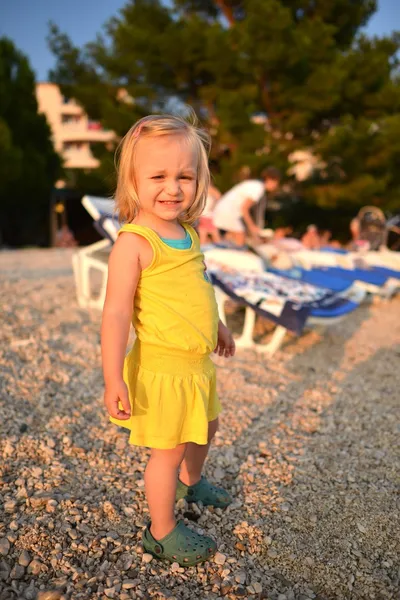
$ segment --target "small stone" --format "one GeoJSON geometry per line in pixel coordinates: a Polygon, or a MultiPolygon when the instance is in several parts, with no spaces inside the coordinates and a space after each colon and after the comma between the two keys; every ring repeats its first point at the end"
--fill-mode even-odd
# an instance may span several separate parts
{"type": "Polygon", "coordinates": [[[124,506],[123,509],[124,514],[129,517],[134,515],[135,511],[132,507],[128,507],[124,506]]]}
{"type": "Polygon", "coordinates": [[[226,560],[226,555],[223,554],[219,552],[217,552],[214,557],[214,561],[216,564],[221,566],[224,565],[224,564],[226,560]]]}
{"type": "Polygon", "coordinates": [[[6,557],[10,549],[10,543],[8,539],[6,538],[1,538],[0,541],[0,554],[6,557]]]}
{"type": "Polygon", "coordinates": [[[107,598],[111,598],[111,599],[115,597],[116,592],[116,588],[115,587],[112,587],[104,589],[104,593],[107,598]]]}
{"type": "Polygon", "coordinates": [[[56,500],[52,499],[51,499],[47,501],[46,506],[46,512],[50,513],[54,513],[58,504],[56,500]]]}
{"type": "Polygon", "coordinates": [[[367,531],[366,527],[361,524],[362,523],[357,522],[357,526],[358,530],[362,533],[366,533],[367,531]]]}
{"type": "Polygon", "coordinates": [[[4,511],[9,514],[11,514],[15,511],[17,504],[17,502],[13,500],[10,500],[4,503],[4,511]]]}
{"type": "Polygon", "coordinates": [[[240,596],[241,597],[246,596],[247,593],[246,588],[241,585],[240,585],[235,589],[236,596],[240,596]]]}
{"type": "Polygon", "coordinates": [[[281,506],[281,510],[286,512],[290,510],[290,504],[288,503],[282,503],[281,506]]]}
{"type": "Polygon", "coordinates": [[[37,600],[62,600],[63,596],[61,592],[54,590],[51,590],[47,591],[40,591],[37,597],[37,600]]]}
{"type": "Polygon", "coordinates": [[[118,569],[122,571],[128,571],[131,567],[134,561],[134,560],[133,556],[127,553],[126,554],[122,554],[118,559],[117,563],[116,564],[118,569]]]}
{"type": "Polygon", "coordinates": [[[25,550],[23,550],[20,555],[18,561],[19,565],[26,567],[30,564],[31,561],[31,557],[29,553],[25,550]]]}
{"type": "Polygon", "coordinates": [[[37,509],[45,507],[48,501],[48,497],[44,496],[39,495],[35,496],[30,497],[30,503],[31,507],[37,509]]]}
{"type": "Polygon", "coordinates": [[[225,471],[220,467],[216,467],[218,468],[214,469],[214,476],[215,480],[220,481],[225,478],[225,471]]]}
{"type": "Polygon", "coordinates": [[[137,582],[135,580],[131,579],[127,579],[122,582],[122,588],[127,590],[135,588],[135,587],[137,584],[137,582]]]}
{"type": "Polygon", "coordinates": [[[240,584],[244,585],[246,581],[246,573],[242,571],[239,571],[239,572],[235,574],[235,581],[240,584]]]}
{"type": "Polygon", "coordinates": [[[179,563],[175,562],[171,564],[171,571],[175,572],[179,570],[180,566],[179,563]]]}
{"type": "Polygon", "coordinates": [[[28,573],[30,573],[34,575],[38,575],[41,571],[42,567],[42,563],[38,560],[35,559],[31,561],[28,567],[28,573]]]}
{"type": "Polygon", "coordinates": [[[13,531],[17,531],[19,529],[19,525],[17,521],[14,520],[10,523],[9,528],[13,531]]]}
{"type": "Polygon", "coordinates": [[[270,548],[267,553],[270,558],[276,558],[278,556],[278,552],[273,548],[270,548]]]}
{"type": "Polygon", "coordinates": [[[142,557],[142,561],[145,563],[149,563],[153,560],[153,556],[152,555],[148,553],[144,553],[142,557]]]}
{"type": "Polygon", "coordinates": [[[272,541],[273,541],[271,537],[269,536],[265,536],[264,539],[264,543],[267,545],[271,545],[272,541]]]}
{"type": "Polygon", "coordinates": [[[10,568],[7,562],[3,559],[1,559],[0,562],[0,580],[4,580],[5,581],[8,577],[10,572],[10,568]]]}
{"type": "Polygon", "coordinates": [[[279,594],[277,600],[288,600],[286,594],[279,594]]]}
{"type": "Polygon", "coordinates": [[[25,571],[24,567],[23,567],[19,565],[14,565],[14,566],[11,571],[10,576],[11,579],[14,580],[18,580],[23,578],[25,571]]]}
{"type": "Polygon", "coordinates": [[[237,542],[234,547],[242,552],[244,552],[246,550],[246,546],[241,542],[237,542]]]}
{"type": "Polygon", "coordinates": [[[225,595],[231,590],[232,586],[232,581],[228,579],[224,580],[223,580],[220,587],[220,591],[223,596],[225,595]]]}
{"type": "Polygon", "coordinates": [[[31,582],[28,588],[25,589],[24,594],[24,599],[27,600],[36,600],[37,598],[37,590],[33,584],[33,582],[31,582]]]}
{"type": "Polygon", "coordinates": [[[258,582],[254,582],[252,585],[254,590],[256,594],[260,594],[262,591],[262,585],[258,582]]]}

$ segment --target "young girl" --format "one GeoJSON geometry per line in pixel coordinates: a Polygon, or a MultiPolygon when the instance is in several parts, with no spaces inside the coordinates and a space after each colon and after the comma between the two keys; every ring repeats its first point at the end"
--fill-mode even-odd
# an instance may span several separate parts
{"type": "Polygon", "coordinates": [[[234,356],[235,346],[231,334],[219,319],[213,288],[207,276],[197,235],[191,225],[201,215],[206,199],[209,182],[207,134],[180,118],[169,116],[150,116],[142,119],[131,128],[122,142],[116,196],[119,217],[124,222],[110,256],[108,282],[102,325],[102,351],[105,386],[105,404],[113,422],[130,429],[130,443],[151,448],[151,455],[145,471],[145,487],[151,520],[143,535],[144,548],[153,555],[187,566],[207,560],[216,551],[216,544],[211,538],[198,534],[174,519],[174,504],[177,497],[218,507],[226,507],[230,502],[229,493],[212,485],[201,474],[211,440],[217,431],[220,406],[216,391],[215,367],[209,356],[212,351],[224,357],[234,356]],[[133,348],[124,359],[131,319],[137,336],[133,348]]]}

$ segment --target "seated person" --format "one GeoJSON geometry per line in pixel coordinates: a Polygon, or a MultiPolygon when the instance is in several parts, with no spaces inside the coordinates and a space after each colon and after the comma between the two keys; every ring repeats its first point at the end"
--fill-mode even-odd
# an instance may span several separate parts
{"type": "Polygon", "coordinates": [[[231,239],[238,245],[244,245],[246,236],[246,229],[251,236],[258,238],[261,230],[253,219],[250,213],[250,209],[261,200],[266,192],[273,192],[278,188],[280,180],[280,172],[272,167],[268,167],[262,174],[262,181],[258,180],[246,180],[236,185],[223,195],[216,206],[213,215],[214,225],[219,229],[230,234],[231,239]]]}
{"type": "Polygon", "coordinates": [[[314,225],[309,225],[307,228],[306,233],[302,236],[301,241],[304,247],[305,248],[311,250],[320,249],[321,245],[321,242],[317,227],[314,225]]]}
{"type": "Polygon", "coordinates": [[[221,240],[219,232],[213,221],[213,212],[216,204],[221,197],[221,192],[211,184],[209,186],[205,208],[199,220],[198,229],[201,246],[202,245],[206,244],[210,238],[213,243],[219,243],[221,240]]]}

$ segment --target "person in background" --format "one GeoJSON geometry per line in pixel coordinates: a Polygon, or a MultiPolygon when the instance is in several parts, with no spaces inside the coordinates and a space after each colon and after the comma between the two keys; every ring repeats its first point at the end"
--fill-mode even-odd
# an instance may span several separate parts
{"type": "Polygon", "coordinates": [[[309,225],[307,228],[306,233],[302,236],[301,241],[304,247],[310,250],[320,249],[321,246],[321,242],[317,227],[314,225],[309,225]]]}
{"type": "Polygon", "coordinates": [[[237,184],[222,196],[215,209],[213,217],[215,226],[224,232],[229,233],[231,238],[237,245],[241,246],[245,244],[246,233],[255,238],[259,238],[262,228],[256,223],[251,214],[251,209],[254,205],[259,203],[265,193],[272,193],[276,191],[280,182],[280,174],[279,170],[273,167],[269,167],[262,172],[262,180],[250,179],[237,184]]]}
{"type": "Polygon", "coordinates": [[[201,245],[208,243],[210,239],[213,243],[218,244],[221,240],[218,229],[215,227],[213,219],[213,211],[217,202],[221,197],[221,192],[214,186],[210,182],[205,207],[201,216],[200,217],[198,227],[199,236],[201,245]]]}
{"type": "Polygon", "coordinates": [[[56,236],[55,245],[56,247],[71,248],[77,246],[77,242],[72,232],[66,224],[63,224],[57,232],[56,236]]]}

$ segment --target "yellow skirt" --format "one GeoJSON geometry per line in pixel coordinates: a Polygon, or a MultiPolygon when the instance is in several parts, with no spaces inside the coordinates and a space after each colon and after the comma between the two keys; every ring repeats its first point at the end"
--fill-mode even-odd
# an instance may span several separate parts
{"type": "Polygon", "coordinates": [[[128,387],[131,406],[131,418],[127,420],[109,419],[114,423],[130,430],[130,444],[162,449],[171,449],[182,443],[192,442],[202,445],[208,442],[208,422],[215,420],[222,409],[216,391],[216,375],[215,366],[211,360],[209,354],[199,355],[183,351],[172,351],[167,354],[165,349],[155,346],[143,345],[137,340],[125,359],[124,370],[124,380],[128,387]]]}

